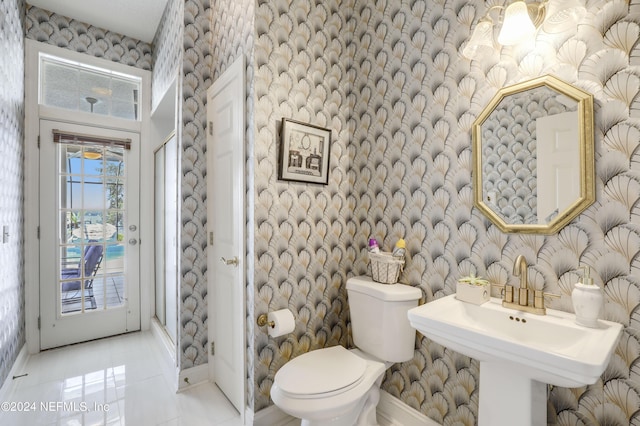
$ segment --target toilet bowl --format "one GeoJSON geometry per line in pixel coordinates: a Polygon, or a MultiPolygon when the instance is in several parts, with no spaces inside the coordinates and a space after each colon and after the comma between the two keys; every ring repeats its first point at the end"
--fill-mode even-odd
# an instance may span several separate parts
{"type": "Polygon", "coordinates": [[[418,288],[400,284],[387,285],[373,282],[370,277],[355,277],[347,281],[348,299],[350,308],[353,339],[357,348],[348,350],[341,346],[337,346],[315,350],[299,356],[287,363],[276,373],[271,390],[271,397],[276,406],[289,415],[302,419],[301,426],[377,426],[376,409],[380,396],[380,386],[385,370],[395,363],[410,360],[413,356],[415,332],[408,322],[407,310],[417,305],[422,293],[418,288]]]}
{"type": "Polygon", "coordinates": [[[301,419],[303,426],[315,426],[326,425],[337,426],[370,425],[375,424],[375,409],[379,400],[379,386],[387,366],[383,362],[373,359],[358,349],[347,350],[340,345],[309,352],[298,357],[287,364],[287,368],[280,369],[276,375],[271,391],[271,396],[275,404],[286,413],[301,419]],[[366,417],[371,418],[373,412],[372,422],[365,422],[366,417]]]}

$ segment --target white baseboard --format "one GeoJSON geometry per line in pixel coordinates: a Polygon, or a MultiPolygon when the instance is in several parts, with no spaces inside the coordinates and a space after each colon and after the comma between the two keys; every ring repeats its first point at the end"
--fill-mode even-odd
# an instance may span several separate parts
{"type": "MultiPolygon", "coordinates": [[[[377,421],[380,426],[440,426],[439,424],[385,391],[381,389],[380,394],[380,400],[377,407],[377,421]]],[[[288,415],[282,411],[276,406],[272,405],[255,413],[248,413],[245,415],[246,425],[261,426],[280,426],[299,425],[300,421],[288,415]]]]}
{"type": "Polygon", "coordinates": [[[28,345],[24,344],[19,352],[17,357],[10,370],[9,373],[0,389],[0,401],[9,401],[12,393],[14,389],[14,381],[13,376],[19,376],[24,374],[26,365],[28,360],[30,356],[28,352],[27,346],[28,345]]]}
{"type": "Polygon", "coordinates": [[[189,388],[200,384],[209,380],[209,375],[208,364],[202,364],[197,366],[185,369],[180,371],[178,377],[178,392],[182,391],[189,388]]]}
{"type": "Polygon", "coordinates": [[[397,398],[382,389],[380,395],[380,400],[377,407],[377,419],[380,426],[439,426],[439,424],[423,414],[409,406],[397,398]]]}

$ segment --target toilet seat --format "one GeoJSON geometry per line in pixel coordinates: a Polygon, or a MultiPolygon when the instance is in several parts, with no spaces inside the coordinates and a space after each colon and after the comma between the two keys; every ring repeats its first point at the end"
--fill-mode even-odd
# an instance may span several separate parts
{"type": "Polygon", "coordinates": [[[335,346],[309,352],[292,360],[280,369],[276,374],[274,381],[281,391],[297,398],[317,398],[318,396],[327,397],[344,392],[358,385],[362,382],[367,365],[367,361],[341,346],[335,346]]]}
{"type": "MultiPolygon", "coordinates": [[[[306,426],[353,426],[371,395],[374,395],[373,400],[377,403],[380,381],[387,367],[384,363],[357,349],[347,350],[341,347],[335,347],[316,350],[300,356],[286,364],[277,372],[270,393],[273,402],[282,410],[289,415],[302,419],[306,426]],[[310,364],[317,377],[323,374],[332,374],[334,381],[323,379],[321,383],[333,383],[325,388],[330,390],[324,393],[308,394],[300,394],[298,385],[304,381],[305,385],[312,381],[308,379],[309,368],[310,364]],[[351,378],[340,377],[336,378],[334,373],[338,366],[347,365],[353,370],[348,372],[351,378]],[[307,367],[306,371],[296,368],[290,370],[287,366],[299,358],[303,358],[297,362],[307,367]],[[344,352],[364,361],[364,372],[360,373],[361,363],[349,356],[344,354],[344,352]],[[281,388],[281,381],[288,387],[289,392],[281,388]],[[353,376],[360,376],[351,384],[344,384],[353,380],[353,376]],[[290,382],[282,377],[288,377],[291,373],[290,382]],[[298,372],[297,381],[292,378],[298,372]],[[316,353],[313,357],[309,357],[311,353],[316,353]],[[325,363],[326,367],[318,368],[325,363]],[[339,361],[345,361],[345,365],[339,361]]],[[[318,390],[324,388],[319,387],[311,390],[318,390]]],[[[347,369],[339,369],[343,372],[347,369]]]]}

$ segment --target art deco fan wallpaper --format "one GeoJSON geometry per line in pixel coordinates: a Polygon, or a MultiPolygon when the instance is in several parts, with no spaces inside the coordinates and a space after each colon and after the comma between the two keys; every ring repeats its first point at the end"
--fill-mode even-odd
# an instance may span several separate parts
{"type": "MultiPolygon", "coordinates": [[[[496,48],[493,53],[469,61],[460,54],[475,25],[489,7],[506,3],[501,0],[323,0],[171,0],[164,21],[153,60],[163,72],[153,83],[161,86],[177,68],[181,75],[182,190],[180,368],[205,364],[207,343],[206,239],[205,136],[205,90],[237,57],[244,54],[247,65],[247,371],[248,408],[257,412],[272,405],[269,394],[275,372],[292,358],[313,349],[335,345],[351,346],[346,279],[368,272],[365,253],[368,239],[375,236],[387,250],[400,237],[407,242],[407,264],[400,281],[421,288],[426,302],[454,292],[457,278],[474,272],[497,284],[516,284],[512,263],[520,253],[528,259],[531,286],[563,296],[549,303],[552,308],[572,311],[570,295],[579,265],[591,265],[595,282],[604,289],[606,303],[603,318],[624,324],[623,334],[605,374],[594,385],[578,389],[551,388],[548,397],[548,423],[556,425],[640,425],[640,264],[640,149],[640,47],[640,0],[580,0],[587,10],[574,30],[554,35],[537,32],[534,48],[524,46],[496,48]],[[473,207],[471,148],[471,124],[500,87],[550,73],[595,96],[596,202],[555,236],[507,235],[497,229],[473,207]],[[329,181],[327,186],[279,181],[277,175],[279,121],[284,117],[332,129],[329,181]],[[288,307],[297,319],[293,334],[273,339],[254,324],[257,315],[288,307]]],[[[413,360],[389,368],[381,388],[424,415],[444,425],[475,425],[477,417],[479,372],[477,362],[418,336],[413,360]]],[[[30,7],[27,13],[28,38],[59,40],[64,34],[66,46],[93,50],[92,28],[78,28],[30,7]]],[[[125,50],[103,43],[95,41],[107,55],[114,50],[144,69],[149,60],[149,47],[124,39],[125,50]]]]}
{"type": "MultiPolygon", "coordinates": [[[[638,336],[637,309],[640,299],[637,257],[640,249],[638,214],[639,183],[637,150],[639,139],[636,99],[640,83],[635,50],[639,30],[637,5],[621,1],[586,1],[587,13],[573,32],[557,35],[538,33],[535,49],[497,48],[493,55],[469,61],[458,53],[480,16],[497,1],[428,1],[377,2],[355,0],[350,2],[257,2],[255,26],[255,214],[255,281],[248,291],[255,291],[255,315],[288,306],[298,318],[296,332],[288,338],[270,339],[260,330],[255,330],[254,410],[269,405],[268,393],[275,371],[288,359],[310,349],[346,342],[347,301],[344,289],[345,277],[368,272],[364,252],[369,237],[376,237],[387,248],[402,236],[407,242],[408,262],[400,281],[421,287],[427,301],[455,292],[456,278],[473,272],[499,284],[514,284],[513,261],[521,253],[528,259],[531,286],[564,296],[550,307],[572,311],[570,295],[580,265],[590,265],[597,273],[596,283],[605,289],[607,303],[604,316],[626,326],[612,361],[599,383],[580,389],[553,388],[549,395],[549,424],[638,424],[638,336]],[[471,123],[500,87],[551,73],[595,96],[596,203],[555,236],[504,235],[473,208],[471,177],[471,123]],[[275,180],[276,122],[282,115],[334,128],[331,179],[327,188],[284,184],[275,180]]],[[[478,363],[419,337],[413,360],[389,369],[381,388],[440,423],[474,425],[477,417],[478,363]]]]}

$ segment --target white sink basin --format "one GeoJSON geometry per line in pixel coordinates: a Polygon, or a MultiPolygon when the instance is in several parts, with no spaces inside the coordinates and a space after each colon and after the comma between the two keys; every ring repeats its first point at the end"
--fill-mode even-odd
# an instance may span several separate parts
{"type": "Polygon", "coordinates": [[[600,320],[597,328],[588,328],[575,324],[575,315],[547,308],[547,315],[542,316],[509,309],[502,307],[500,299],[494,298],[482,305],[474,305],[457,300],[454,294],[409,310],[408,315],[411,325],[425,336],[446,347],[481,361],[513,364],[509,369],[529,379],[564,387],[578,387],[595,383],[606,368],[621,333],[622,324],[600,320]]]}

